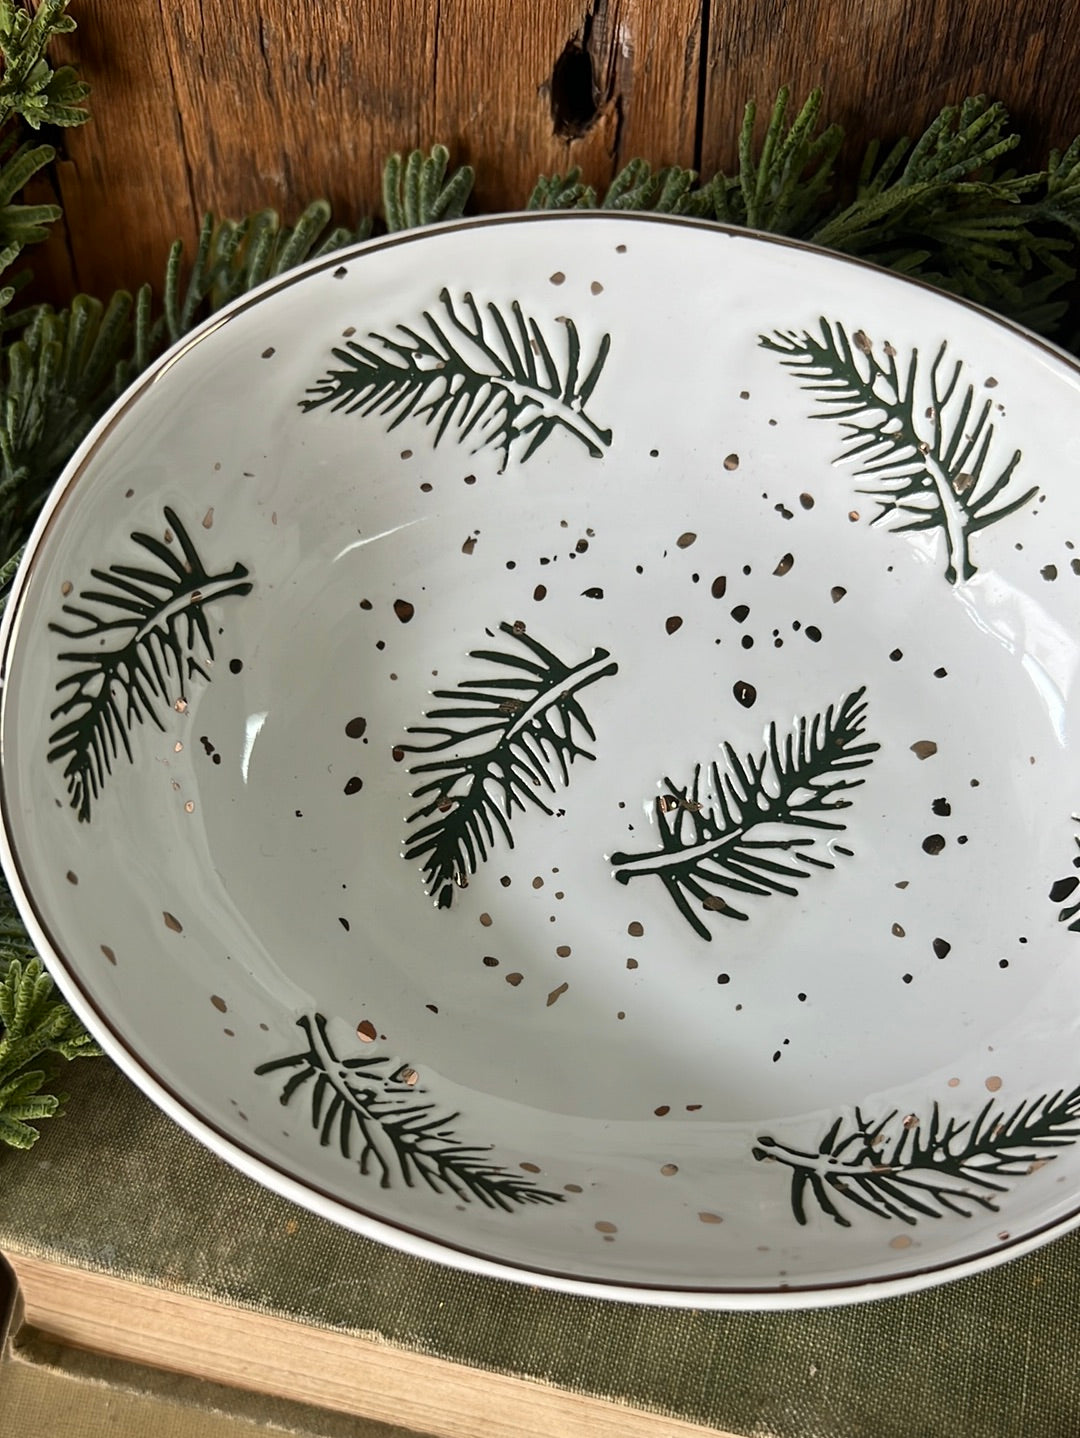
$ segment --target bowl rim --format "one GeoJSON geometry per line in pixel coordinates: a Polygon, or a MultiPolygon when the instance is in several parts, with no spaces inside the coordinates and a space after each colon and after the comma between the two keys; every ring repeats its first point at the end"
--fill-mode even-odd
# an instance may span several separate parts
{"type": "Polygon", "coordinates": [[[110,1058],[155,1105],[213,1153],[272,1192],[355,1233],[409,1255],[483,1277],[528,1284],[573,1296],[664,1306],[729,1311],[795,1311],[905,1295],[993,1269],[1080,1227],[1080,1197],[1070,1213],[959,1259],[908,1267],[884,1276],[762,1286],[676,1285],[635,1280],[596,1279],[522,1262],[494,1259],[466,1245],[440,1239],[324,1190],[231,1137],[160,1076],[84,988],[31,893],[20,862],[2,748],[8,713],[7,677],[22,621],[24,596],[44,544],[104,440],[139,400],[190,350],[249,308],[323,270],[341,267],[375,252],[432,239],[446,232],[539,224],[637,224],[707,232],[717,237],[792,250],[884,276],[897,285],[908,285],[989,321],[1080,376],[1080,359],[1019,323],[919,279],[803,240],[699,218],[634,211],[536,210],[462,218],[367,239],[313,259],[268,280],[217,311],[162,354],[113,403],[84,438],[49,492],[27,542],[0,623],[0,864],[33,944],[73,1011],[110,1058]]]}

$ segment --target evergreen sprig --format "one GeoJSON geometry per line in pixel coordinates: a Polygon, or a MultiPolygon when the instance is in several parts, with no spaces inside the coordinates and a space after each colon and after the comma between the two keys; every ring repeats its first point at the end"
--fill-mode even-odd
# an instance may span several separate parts
{"type": "Polygon", "coordinates": [[[518,1205],[565,1202],[565,1195],[541,1189],[532,1179],[489,1162],[490,1148],[461,1142],[452,1128],[460,1113],[439,1114],[431,1101],[417,1101],[425,1092],[414,1069],[382,1055],[339,1056],[329,1037],[327,1018],[316,1012],[297,1020],[307,1042],[302,1051],[263,1063],[254,1070],[257,1075],[288,1074],[279,1098],[284,1107],[309,1084],[311,1123],[324,1147],[335,1141],[343,1158],[356,1160],[360,1175],[374,1177],[383,1190],[402,1182],[409,1188],[424,1184],[436,1194],[451,1194],[464,1203],[475,1199],[488,1208],[511,1212],[518,1205]]]}

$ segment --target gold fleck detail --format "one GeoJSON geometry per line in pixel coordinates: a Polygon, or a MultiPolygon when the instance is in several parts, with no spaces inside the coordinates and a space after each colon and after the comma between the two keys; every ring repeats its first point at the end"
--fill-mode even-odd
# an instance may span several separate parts
{"type": "Polygon", "coordinates": [[[858,521],[860,517],[858,510],[851,510],[848,514],[849,521],[854,523],[858,521]]]}
{"type": "Polygon", "coordinates": [[[66,597],[72,593],[73,586],[71,582],[65,580],[61,585],[61,592],[62,596],[66,597]]]}
{"type": "Polygon", "coordinates": [[[739,466],[740,461],[738,453],[730,453],[725,458],[723,462],[725,470],[729,471],[735,471],[739,466]]]}
{"type": "Polygon", "coordinates": [[[872,347],[872,343],[870,339],[864,331],[860,329],[855,331],[852,338],[857,348],[864,354],[870,354],[872,347]]]}
{"type": "Polygon", "coordinates": [[[696,533],[687,531],[680,535],[676,542],[678,547],[682,549],[688,548],[696,541],[697,537],[696,533]]]}
{"type": "Polygon", "coordinates": [[[630,936],[637,937],[643,936],[644,932],[644,926],[638,921],[632,921],[628,926],[627,931],[630,936]]]}
{"type": "Polygon", "coordinates": [[[187,702],[182,696],[175,701],[173,706],[175,711],[179,713],[186,713],[188,706],[187,702]]]}
{"type": "Polygon", "coordinates": [[[110,946],[102,944],[100,947],[102,953],[111,964],[115,966],[117,963],[116,955],[110,946]]]}
{"type": "Polygon", "coordinates": [[[183,744],[181,741],[177,741],[174,745],[174,753],[179,753],[183,751],[183,744]]]}
{"type": "Polygon", "coordinates": [[[915,741],[910,747],[911,751],[921,760],[925,760],[938,752],[938,746],[934,741],[926,740],[915,741]]]}
{"type": "Polygon", "coordinates": [[[212,506],[208,508],[202,520],[202,527],[208,530],[212,527],[214,514],[214,507],[212,506]]]}
{"type": "Polygon", "coordinates": [[[364,1019],[358,1023],[356,1031],[358,1037],[362,1042],[369,1043],[374,1041],[377,1036],[377,1031],[375,1025],[368,1019],[364,1019]]]}
{"type": "Polygon", "coordinates": [[[959,1077],[952,1077],[948,1079],[947,1083],[949,1087],[954,1088],[959,1086],[961,1081],[960,1081],[959,1077]]]}
{"type": "Polygon", "coordinates": [[[531,1162],[523,1161],[519,1165],[522,1170],[533,1174],[538,1174],[541,1172],[541,1168],[536,1164],[531,1162]]]}
{"type": "Polygon", "coordinates": [[[661,1117],[666,1116],[670,1111],[670,1106],[665,1104],[657,1107],[654,1111],[654,1115],[661,1117]]]}
{"type": "Polygon", "coordinates": [[[179,920],[173,915],[167,911],[163,911],[163,919],[166,927],[172,931],[178,933],[182,932],[182,926],[179,920]]]}
{"type": "Polygon", "coordinates": [[[484,912],[479,915],[479,922],[482,926],[487,927],[491,926],[493,921],[489,913],[484,912]]]}
{"type": "Polygon", "coordinates": [[[902,1250],[912,1246],[912,1239],[906,1235],[898,1235],[890,1241],[890,1247],[896,1250],[902,1250]]]}
{"type": "Polygon", "coordinates": [[[556,947],[556,954],[560,957],[565,958],[570,956],[572,951],[571,946],[563,944],[556,947]]]}
{"type": "Polygon", "coordinates": [[[566,278],[565,273],[560,271],[556,271],[550,275],[549,279],[551,284],[558,286],[563,284],[566,278]]]}
{"type": "Polygon", "coordinates": [[[194,812],[195,806],[193,801],[190,800],[185,802],[184,809],[189,814],[194,812]]]}
{"type": "Polygon", "coordinates": [[[73,871],[69,870],[66,875],[67,881],[73,885],[77,885],[79,881],[77,876],[73,871]]]}
{"type": "Polygon", "coordinates": [[[418,1071],[410,1066],[406,1066],[398,1072],[396,1076],[399,1081],[404,1084],[411,1087],[417,1084],[419,1077],[418,1071]]]}
{"type": "Polygon", "coordinates": [[[599,281],[593,280],[590,285],[590,291],[594,296],[602,293],[604,287],[599,281]]]}
{"type": "Polygon", "coordinates": [[[211,1003],[219,1012],[223,1013],[227,1012],[227,1002],[220,996],[215,994],[211,996],[211,1003]]]}
{"type": "Polygon", "coordinates": [[[573,1183],[569,1183],[564,1186],[564,1191],[572,1193],[579,1194],[583,1192],[582,1186],[573,1183]]]}
{"type": "Polygon", "coordinates": [[[673,1163],[666,1163],[660,1167],[661,1174],[665,1176],[673,1176],[677,1174],[679,1170],[677,1165],[673,1163]]]}
{"type": "Polygon", "coordinates": [[[702,901],[702,908],[706,910],[721,912],[727,909],[727,904],[720,896],[714,895],[709,895],[706,899],[702,901]]]}
{"type": "Polygon", "coordinates": [[[519,972],[512,972],[505,975],[506,982],[513,987],[517,987],[523,981],[523,975],[519,972]]]}
{"type": "Polygon", "coordinates": [[[953,488],[956,494],[960,496],[968,492],[972,487],[975,481],[974,475],[969,473],[964,472],[957,475],[953,481],[953,488]]]}
{"type": "Polygon", "coordinates": [[[1000,1076],[992,1075],[985,1080],[985,1086],[988,1091],[993,1093],[999,1091],[1002,1086],[1002,1080],[1000,1076]]]}
{"type": "Polygon", "coordinates": [[[893,923],[891,930],[892,934],[897,937],[905,937],[906,932],[902,926],[898,923],[893,923]]]}
{"type": "Polygon", "coordinates": [[[631,957],[626,959],[626,968],[629,970],[633,970],[638,968],[639,964],[637,959],[631,957]]]}
{"type": "Polygon", "coordinates": [[[564,982],[547,994],[546,1007],[551,1006],[568,990],[569,986],[568,982],[564,982]]]}
{"type": "Polygon", "coordinates": [[[723,1222],[723,1218],[719,1215],[709,1212],[703,1211],[698,1213],[698,1218],[700,1222],[707,1224],[718,1224],[723,1222]]]}
{"type": "Polygon", "coordinates": [[[461,553],[468,555],[472,555],[476,546],[476,536],[470,536],[466,538],[461,547],[461,553]]]}
{"type": "Polygon", "coordinates": [[[792,568],[795,562],[793,554],[789,552],[782,556],[774,569],[773,574],[781,577],[787,574],[792,568]]]}
{"type": "Polygon", "coordinates": [[[597,1231],[604,1234],[613,1234],[617,1232],[617,1225],[609,1221],[603,1220],[595,1222],[594,1226],[597,1231]]]}
{"type": "Polygon", "coordinates": [[[271,515],[271,521],[272,525],[276,526],[278,522],[277,512],[273,511],[271,515]]]}
{"type": "Polygon", "coordinates": [[[286,1235],[291,1236],[295,1234],[299,1228],[298,1220],[290,1219],[285,1222],[284,1229],[286,1235]]]}

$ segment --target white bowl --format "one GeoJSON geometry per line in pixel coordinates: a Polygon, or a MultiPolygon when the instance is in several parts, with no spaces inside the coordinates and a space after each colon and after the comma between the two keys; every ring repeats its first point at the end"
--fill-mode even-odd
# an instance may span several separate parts
{"type": "Polygon", "coordinates": [[[217,1152],[269,1186],[358,1231],[450,1264],[564,1290],[697,1306],[782,1308],[910,1290],[990,1265],[1072,1227],[1080,1213],[1080,910],[1075,685],[1080,589],[1077,365],[1006,323],[905,280],[813,249],[693,222],[595,213],[487,219],[382,239],[307,266],[220,314],[156,365],[95,430],[53,493],[31,543],[3,629],[3,856],[29,930],[83,1021],[150,1097],[217,1152]]]}

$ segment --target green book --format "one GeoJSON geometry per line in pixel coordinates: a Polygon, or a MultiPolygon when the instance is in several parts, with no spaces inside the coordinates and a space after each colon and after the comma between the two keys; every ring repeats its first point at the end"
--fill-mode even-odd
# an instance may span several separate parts
{"type": "Polygon", "coordinates": [[[0,1155],[0,1246],[23,1285],[29,1322],[55,1337],[160,1366],[455,1438],[470,1434],[679,1434],[703,1430],[775,1438],[1073,1438],[1080,1432],[1079,1234],[992,1271],[910,1297],[784,1315],[674,1310],[592,1300],[460,1273],[383,1247],[309,1214],[231,1169],[165,1117],[107,1061],[72,1067],[66,1077],[77,1122],[48,1124],[33,1152],[0,1155]],[[259,1354],[268,1341],[275,1358],[264,1374],[259,1354]],[[96,1312],[98,1328],[76,1309],[96,1312]]]}

